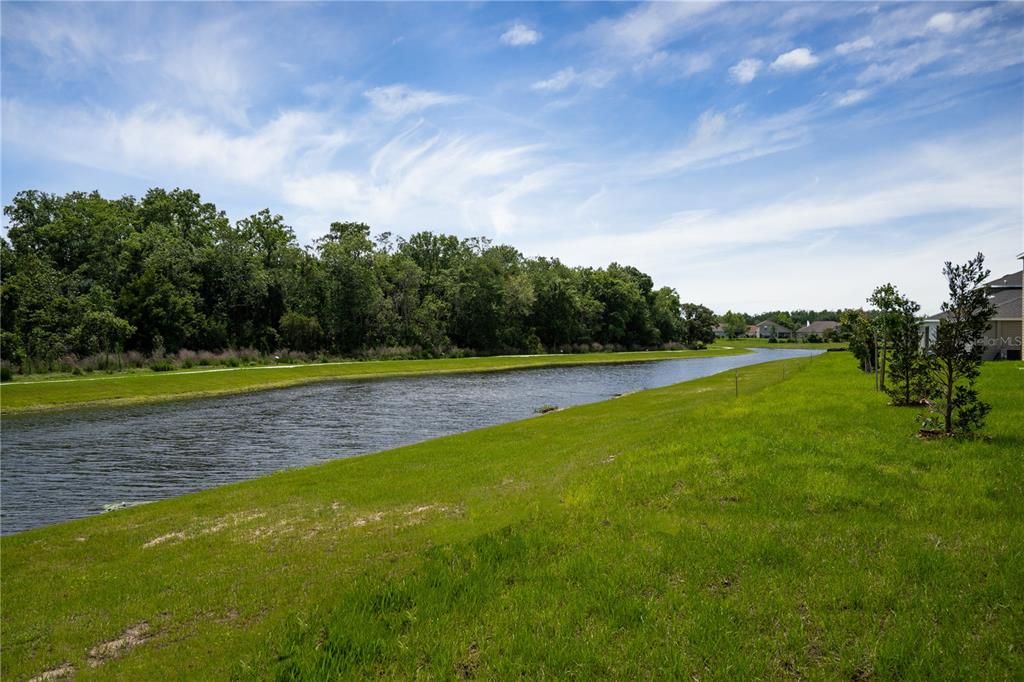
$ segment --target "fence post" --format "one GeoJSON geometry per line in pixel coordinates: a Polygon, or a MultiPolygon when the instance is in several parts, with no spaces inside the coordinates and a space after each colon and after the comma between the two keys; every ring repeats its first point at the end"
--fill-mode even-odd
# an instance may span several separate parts
{"type": "Polygon", "coordinates": [[[734,371],[735,385],[735,394],[737,398],[739,394],[738,389],[738,369],[734,371]]]}

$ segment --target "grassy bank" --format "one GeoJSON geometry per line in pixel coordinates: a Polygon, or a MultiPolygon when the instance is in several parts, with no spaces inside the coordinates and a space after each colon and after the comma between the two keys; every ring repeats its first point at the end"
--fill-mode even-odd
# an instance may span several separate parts
{"type": "Polygon", "coordinates": [[[361,458],[339,461],[2,539],[2,678],[15,680],[73,666],[79,679],[168,679],[396,677],[513,677],[877,678],[1010,679],[1024,666],[1024,404],[1019,363],[986,364],[979,389],[994,405],[986,440],[924,442],[914,437],[914,410],[890,408],[846,353],[788,362],[785,382],[778,362],[742,369],[737,399],[733,372],[361,458]]]}
{"type": "Polygon", "coordinates": [[[285,366],[265,366],[234,368],[199,369],[164,372],[140,371],[116,374],[6,383],[0,387],[0,413],[7,414],[92,405],[135,404],[269,389],[317,381],[420,374],[492,371],[547,366],[630,362],[737,354],[747,352],[739,348],[716,347],[711,349],[697,350],[479,357],[452,359],[361,361],[285,366]]]}
{"type": "Polygon", "coordinates": [[[711,347],[715,348],[728,347],[741,348],[792,349],[796,348],[824,350],[833,349],[844,349],[848,346],[848,342],[823,342],[813,343],[805,341],[792,342],[785,340],[774,343],[765,338],[740,338],[736,339],[717,339],[711,347]]]}

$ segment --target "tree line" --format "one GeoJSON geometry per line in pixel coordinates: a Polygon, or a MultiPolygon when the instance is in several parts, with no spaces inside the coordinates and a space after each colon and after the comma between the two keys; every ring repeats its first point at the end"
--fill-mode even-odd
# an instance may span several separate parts
{"type": "Polygon", "coordinates": [[[336,222],[310,246],[302,247],[284,218],[266,209],[232,224],[224,212],[192,190],[154,188],[141,197],[104,198],[98,192],[57,194],[23,190],[3,209],[8,221],[7,239],[0,240],[0,357],[24,371],[49,370],[63,357],[135,351],[156,356],[189,349],[253,348],[265,354],[284,349],[306,353],[352,354],[370,348],[399,347],[411,355],[438,356],[464,349],[480,353],[652,348],[672,343],[695,347],[713,341],[714,313],[702,305],[682,302],[672,287],[656,288],[650,276],[631,266],[613,263],[603,268],[569,267],[554,258],[526,258],[515,248],[488,240],[422,231],[403,239],[386,232],[372,236],[370,227],[360,222],[336,222]]]}
{"type": "Polygon", "coordinates": [[[943,271],[948,287],[948,300],[942,304],[935,337],[927,346],[922,343],[922,330],[919,304],[905,296],[890,282],[875,288],[868,300],[872,310],[846,310],[841,315],[842,327],[849,340],[849,349],[857,359],[861,369],[874,374],[877,389],[886,392],[895,406],[923,406],[928,410],[919,416],[922,435],[965,435],[979,430],[992,406],[980,399],[976,387],[984,352],[984,337],[995,311],[984,284],[991,272],[984,267],[984,256],[980,253],[962,266],[946,261],[943,271]]]}

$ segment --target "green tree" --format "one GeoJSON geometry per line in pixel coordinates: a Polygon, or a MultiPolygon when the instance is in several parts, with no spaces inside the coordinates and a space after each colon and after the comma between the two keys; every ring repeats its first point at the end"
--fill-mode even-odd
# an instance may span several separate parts
{"type": "Polygon", "coordinates": [[[980,400],[975,385],[983,358],[985,333],[995,312],[984,283],[991,272],[984,267],[984,256],[980,253],[963,265],[955,265],[947,261],[943,269],[948,285],[949,300],[943,303],[935,341],[928,349],[931,376],[934,383],[933,408],[942,415],[943,431],[948,435],[968,433],[981,427],[992,406],[980,400]]]}
{"type": "Polygon", "coordinates": [[[370,228],[363,223],[349,222],[336,222],[331,224],[330,233],[316,242],[325,277],[326,303],[322,319],[326,322],[326,330],[337,350],[351,351],[364,346],[372,323],[377,316],[383,295],[373,269],[374,246],[369,237],[370,228]]]}
{"type": "Polygon", "coordinates": [[[316,318],[288,310],[282,317],[280,321],[281,338],[288,348],[305,352],[312,352],[319,348],[323,334],[320,323],[316,318]]]}
{"type": "Polygon", "coordinates": [[[747,322],[745,316],[739,313],[735,313],[730,310],[720,317],[720,323],[723,327],[728,338],[738,338],[744,336],[746,332],[747,322]]]}
{"type": "Polygon", "coordinates": [[[918,404],[927,397],[929,392],[927,367],[921,346],[920,320],[917,314],[920,309],[919,304],[901,295],[896,300],[891,322],[891,356],[889,366],[889,374],[893,384],[885,389],[896,405],[905,405],[918,404]]]}
{"type": "Polygon", "coordinates": [[[713,342],[715,338],[713,329],[716,323],[716,318],[713,311],[702,305],[685,302],[682,306],[683,342],[689,347],[700,347],[713,342]]]}
{"type": "Polygon", "coordinates": [[[850,351],[858,361],[862,371],[869,373],[875,372],[878,356],[876,342],[875,328],[869,316],[861,309],[849,309],[841,312],[839,318],[842,335],[847,337],[850,351]]]}
{"type": "Polygon", "coordinates": [[[653,292],[650,316],[660,342],[665,343],[682,341],[684,337],[684,327],[681,315],[681,305],[678,293],[671,287],[662,287],[653,292]]]}
{"type": "Polygon", "coordinates": [[[879,390],[886,390],[886,378],[887,360],[890,348],[890,339],[897,321],[897,311],[900,300],[900,294],[894,285],[887,283],[876,288],[866,302],[873,304],[878,313],[873,320],[878,341],[878,348],[879,358],[876,364],[879,370],[879,390]]]}

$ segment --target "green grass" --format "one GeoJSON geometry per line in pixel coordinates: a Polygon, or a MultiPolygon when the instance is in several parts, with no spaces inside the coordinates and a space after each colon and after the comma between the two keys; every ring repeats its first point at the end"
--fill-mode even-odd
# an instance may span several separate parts
{"type": "Polygon", "coordinates": [[[769,339],[763,338],[739,338],[737,339],[717,339],[710,348],[721,348],[725,347],[744,348],[792,349],[796,348],[824,350],[831,349],[844,349],[848,346],[848,342],[825,342],[813,343],[802,341],[791,343],[787,340],[771,343],[769,339]]]}
{"type": "Polygon", "coordinates": [[[1024,665],[1024,378],[1018,362],[986,364],[979,390],[994,406],[984,440],[921,441],[914,436],[916,410],[888,407],[847,353],[787,361],[786,381],[777,362],[742,369],[738,399],[732,372],[390,451],[309,468],[0,539],[3,599],[0,677],[17,681],[69,663],[81,679],[339,679],[349,677],[616,678],[1017,679],[1024,665]],[[145,621],[148,640],[90,668],[89,651],[145,621]]]}
{"type": "Polygon", "coordinates": [[[5,414],[87,406],[133,404],[263,390],[317,381],[420,374],[494,371],[546,366],[630,362],[739,354],[746,352],[740,348],[696,350],[480,357],[454,359],[359,361],[291,366],[265,366],[234,368],[197,369],[165,372],[137,371],[101,376],[91,376],[5,383],[0,388],[0,413],[5,414]]]}

